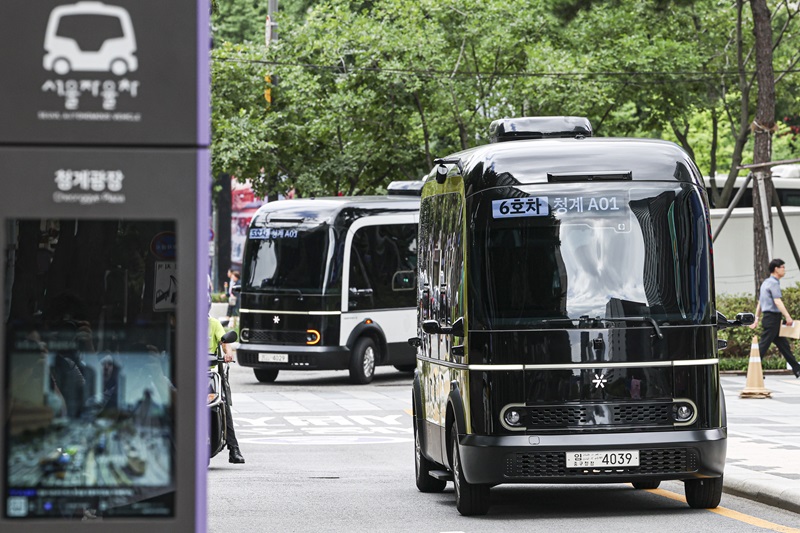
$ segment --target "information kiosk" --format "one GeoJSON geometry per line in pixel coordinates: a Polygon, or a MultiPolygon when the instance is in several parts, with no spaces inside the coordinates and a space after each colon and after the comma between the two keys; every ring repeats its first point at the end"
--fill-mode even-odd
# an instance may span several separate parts
{"type": "Polygon", "coordinates": [[[205,356],[207,340],[207,228],[209,197],[209,147],[208,4],[199,0],[94,2],[3,0],[0,9],[0,149],[0,245],[3,249],[0,294],[2,302],[0,376],[0,528],[3,532],[138,531],[206,531],[206,454],[207,426],[205,365],[198,364],[198,354],[205,356]]]}

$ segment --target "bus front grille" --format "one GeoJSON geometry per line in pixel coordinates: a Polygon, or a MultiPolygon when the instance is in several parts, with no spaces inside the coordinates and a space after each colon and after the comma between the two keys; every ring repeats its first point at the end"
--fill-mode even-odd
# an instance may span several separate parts
{"type": "Polygon", "coordinates": [[[505,476],[511,478],[531,478],[585,477],[600,476],[633,475],[690,473],[698,470],[698,451],[694,448],[661,448],[657,449],[640,449],[640,465],[636,467],[587,469],[583,468],[571,469],[566,468],[565,452],[514,453],[507,457],[505,476]]]}
{"type": "Polygon", "coordinates": [[[247,342],[257,344],[297,345],[306,345],[308,341],[308,332],[304,331],[274,331],[268,330],[250,329],[248,332],[247,342]]]}
{"type": "Polygon", "coordinates": [[[581,426],[673,426],[672,413],[673,402],[660,402],[658,403],[632,403],[606,404],[594,406],[585,404],[572,406],[530,406],[523,409],[528,417],[525,424],[528,430],[562,428],[581,426]]]}

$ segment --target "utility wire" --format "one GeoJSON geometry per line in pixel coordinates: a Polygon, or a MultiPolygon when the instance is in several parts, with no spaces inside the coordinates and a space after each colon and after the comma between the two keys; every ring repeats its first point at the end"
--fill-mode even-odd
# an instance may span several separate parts
{"type": "MultiPolygon", "coordinates": [[[[496,71],[482,72],[456,72],[455,77],[475,77],[475,76],[512,78],[531,77],[571,78],[616,77],[659,77],[686,78],[685,81],[694,82],[719,79],[721,77],[739,77],[739,71],[716,71],[622,71],[548,72],[543,71],[535,72],[500,72],[496,71]]],[[[358,71],[367,72],[405,74],[413,74],[432,77],[454,78],[454,73],[450,71],[430,69],[409,69],[374,67],[362,67],[346,66],[346,72],[354,72],[358,71]]],[[[322,65],[310,63],[290,62],[244,59],[238,58],[213,58],[214,62],[234,62],[275,66],[298,67],[314,70],[342,71],[342,65],[322,65]]],[[[800,68],[782,70],[773,70],[776,75],[800,72],[800,68]]],[[[748,71],[746,75],[754,75],[755,71],[748,71]]]]}

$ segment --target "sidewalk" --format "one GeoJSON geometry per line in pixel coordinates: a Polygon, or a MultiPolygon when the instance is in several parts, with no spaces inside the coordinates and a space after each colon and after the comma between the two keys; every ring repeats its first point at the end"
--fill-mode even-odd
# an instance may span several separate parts
{"type": "Polygon", "coordinates": [[[768,373],[765,377],[764,386],[773,393],[770,399],[740,399],[739,392],[745,387],[746,375],[722,374],[721,381],[727,404],[728,438],[727,459],[724,480],[724,492],[800,513],[800,380],[788,373],[778,374],[768,373]]]}

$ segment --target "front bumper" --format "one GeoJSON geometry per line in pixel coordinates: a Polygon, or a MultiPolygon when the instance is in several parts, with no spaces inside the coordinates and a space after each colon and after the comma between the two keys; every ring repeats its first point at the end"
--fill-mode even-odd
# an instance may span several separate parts
{"type": "Polygon", "coordinates": [[[459,435],[459,449],[463,473],[468,483],[481,484],[522,483],[602,483],[718,477],[723,474],[727,445],[727,429],[720,428],[708,430],[601,434],[532,436],[525,435],[493,436],[459,435]],[[566,451],[601,451],[605,450],[640,450],[640,465],[636,467],[597,469],[566,469],[566,451]]]}
{"type": "Polygon", "coordinates": [[[346,346],[312,346],[241,344],[237,350],[237,361],[242,366],[263,369],[286,370],[341,370],[349,368],[351,352],[346,346]],[[288,354],[288,362],[284,363],[264,362],[259,362],[259,353],[288,354]]]}

